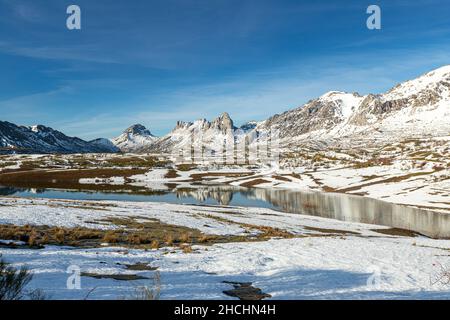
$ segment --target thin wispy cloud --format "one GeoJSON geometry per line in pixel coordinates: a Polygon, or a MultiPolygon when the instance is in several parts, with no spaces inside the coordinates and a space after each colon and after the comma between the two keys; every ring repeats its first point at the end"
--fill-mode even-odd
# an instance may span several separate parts
{"type": "Polygon", "coordinates": [[[330,0],[313,3],[306,1],[252,0],[220,0],[212,1],[176,0],[130,1],[78,0],[82,13],[82,31],[67,31],[65,24],[67,3],[57,0],[0,0],[0,11],[7,13],[0,18],[0,87],[0,119],[25,124],[43,123],[65,132],[85,138],[112,137],[134,123],[142,123],[158,135],[169,133],[177,120],[193,121],[199,118],[211,119],[225,111],[229,112],[238,125],[250,120],[262,120],[272,115],[298,106],[330,90],[357,91],[362,94],[383,92],[398,83],[450,62],[448,41],[449,27],[445,8],[450,10],[450,4],[437,0],[423,0],[408,7],[405,1],[379,1],[383,11],[383,27],[380,32],[366,29],[366,4],[356,0],[347,0],[345,6],[330,0]]]}
{"type": "Polygon", "coordinates": [[[70,46],[59,47],[53,46],[49,47],[35,46],[31,47],[23,46],[19,44],[15,44],[3,42],[4,43],[0,43],[0,52],[24,57],[42,59],[55,60],[72,61],[70,60],[101,63],[118,63],[115,60],[108,57],[103,56],[100,51],[95,45],[77,46],[70,47],[70,46]]]}

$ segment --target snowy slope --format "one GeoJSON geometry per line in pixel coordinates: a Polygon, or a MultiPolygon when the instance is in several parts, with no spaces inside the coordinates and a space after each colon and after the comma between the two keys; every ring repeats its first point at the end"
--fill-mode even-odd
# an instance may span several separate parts
{"type": "Polygon", "coordinates": [[[152,135],[150,131],[142,125],[137,124],[128,128],[118,137],[111,140],[112,144],[124,152],[130,152],[140,150],[148,145],[151,145],[156,139],[156,137],[152,135]]]}
{"type": "Polygon", "coordinates": [[[57,246],[47,246],[40,250],[26,247],[19,249],[0,248],[3,258],[17,267],[26,266],[35,273],[28,289],[41,289],[53,299],[131,299],[138,286],[146,286],[150,289],[154,289],[154,282],[150,279],[127,281],[81,277],[81,290],[71,290],[67,288],[67,267],[77,265],[82,272],[107,275],[118,274],[139,275],[151,278],[155,271],[149,270],[136,271],[127,269],[127,264],[144,263],[158,269],[161,276],[161,299],[231,299],[222,292],[233,288],[223,281],[251,282],[254,286],[271,295],[273,299],[449,299],[450,289],[444,271],[448,270],[450,259],[448,255],[450,241],[429,239],[424,237],[393,236],[382,233],[384,227],[281,212],[259,208],[193,206],[146,202],[108,202],[14,199],[2,198],[0,204],[4,208],[0,213],[0,223],[20,225],[40,225],[110,229],[111,225],[92,223],[93,219],[133,217],[155,219],[173,224],[197,229],[210,235],[240,235],[255,232],[246,226],[274,226],[294,234],[294,238],[274,238],[263,241],[232,242],[193,246],[194,253],[185,253],[177,247],[164,247],[152,250],[106,246],[102,248],[92,248],[57,246]]]}

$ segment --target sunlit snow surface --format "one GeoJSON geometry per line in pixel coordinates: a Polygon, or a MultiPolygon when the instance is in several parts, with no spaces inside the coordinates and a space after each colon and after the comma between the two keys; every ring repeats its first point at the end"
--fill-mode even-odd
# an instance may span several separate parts
{"type": "Polygon", "coordinates": [[[82,299],[90,292],[89,299],[131,299],[138,286],[152,286],[153,280],[121,281],[81,277],[81,290],[67,290],[66,283],[68,277],[67,268],[72,265],[80,266],[82,272],[101,273],[132,273],[152,277],[155,271],[144,271],[140,272],[125,270],[122,264],[144,262],[157,267],[161,275],[161,299],[228,299],[222,292],[230,288],[223,280],[252,282],[255,286],[272,295],[274,299],[313,299],[426,298],[449,298],[450,286],[435,280],[441,270],[438,266],[450,265],[448,254],[450,240],[433,240],[421,237],[414,238],[387,236],[370,230],[385,228],[377,226],[344,222],[272,211],[268,209],[188,206],[169,204],[106,202],[113,205],[107,211],[88,208],[96,204],[90,202],[86,209],[80,209],[81,201],[61,201],[12,199],[3,198],[1,202],[0,223],[101,227],[89,225],[87,221],[104,216],[134,216],[157,217],[163,221],[198,228],[213,234],[239,234],[243,231],[239,224],[268,225],[288,230],[303,237],[291,239],[274,239],[262,242],[230,243],[207,246],[194,246],[194,253],[186,254],[177,249],[141,250],[118,248],[85,249],[49,246],[42,250],[20,249],[1,249],[4,258],[18,266],[27,265],[35,275],[28,289],[41,288],[54,299],[82,299]],[[313,232],[304,227],[327,228],[356,231],[360,235],[338,235],[323,237],[312,237],[313,232]],[[229,219],[231,223],[218,223],[203,214],[212,215],[229,219]],[[244,215],[224,213],[224,211],[240,212],[244,215]]]}

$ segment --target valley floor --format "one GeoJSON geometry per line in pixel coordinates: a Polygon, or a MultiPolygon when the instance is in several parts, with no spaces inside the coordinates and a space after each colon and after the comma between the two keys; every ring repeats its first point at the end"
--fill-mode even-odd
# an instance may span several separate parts
{"type": "MultiPolygon", "coordinates": [[[[262,291],[252,298],[295,299],[369,299],[373,298],[414,299],[446,299],[450,297],[450,240],[436,240],[393,228],[276,211],[270,209],[233,206],[228,205],[233,195],[227,188],[248,188],[251,197],[275,204],[285,201],[306,210],[314,207],[313,203],[292,201],[265,191],[282,190],[316,191],[357,195],[432,210],[444,215],[450,214],[449,139],[442,142],[418,141],[407,142],[384,149],[383,156],[354,159],[348,151],[321,152],[306,161],[298,153],[281,167],[270,167],[195,165],[176,165],[159,156],[143,155],[13,155],[1,157],[0,180],[5,196],[0,197],[0,255],[16,267],[27,266],[35,275],[27,290],[40,289],[51,299],[129,299],[144,298],[177,299],[235,299],[228,291],[247,283],[262,291]],[[145,194],[172,193],[179,198],[187,194],[196,199],[213,198],[223,205],[193,205],[152,202],[39,199],[38,190],[68,189],[94,193],[99,192],[145,194]],[[66,286],[79,271],[81,288],[72,290],[66,286]],[[9,196],[21,189],[30,190],[35,199],[9,196]]],[[[342,206],[350,216],[360,214],[342,206]]]]}
{"type": "MultiPolygon", "coordinates": [[[[27,265],[35,276],[29,287],[42,289],[51,299],[134,299],[143,287],[160,294],[160,299],[232,299],[223,292],[234,288],[225,281],[250,283],[275,299],[368,299],[372,298],[419,299],[446,299],[450,297],[449,273],[450,269],[450,240],[435,240],[402,232],[385,227],[339,221],[274,211],[269,209],[217,206],[195,206],[158,203],[105,202],[29,199],[6,197],[0,199],[0,223],[3,227],[34,225],[36,236],[35,245],[41,242],[45,245],[32,247],[18,240],[4,239],[0,248],[3,258],[17,266],[27,265]],[[135,242],[135,245],[108,242],[106,237],[98,243],[83,243],[83,235],[76,238],[81,244],[68,246],[66,242],[71,230],[85,231],[101,230],[105,232],[117,230],[130,234],[141,228],[146,228],[151,221],[165,229],[169,223],[174,234],[170,242],[167,238],[156,239],[159,246],[135,242]],[[52,237],[43,240],[44,226],[59,228],[66,231],[60,244],[52,243],[52,237]],[[67,289],[68,270],[81,270],[81,289],[67,289]],[[192,237],[176,234],[187,231],[192,237]]],[[[9,234],[4,228],[2,238],[9,234]]]]}

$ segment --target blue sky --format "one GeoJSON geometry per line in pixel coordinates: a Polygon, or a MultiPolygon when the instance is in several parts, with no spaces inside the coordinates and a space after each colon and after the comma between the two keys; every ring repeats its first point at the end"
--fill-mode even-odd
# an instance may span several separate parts
{"type": "Polygon", "coordinates": [[[334,90],[381,93],[399,82],[412,78],[430,70],[450,63],[450,4],[449,0],[383,1],[345,0],[335,1],[265,0],[43,0],[0,0],[0,119],[26,125],[41,123],[82,138],[114,137],[133,123],[142,123],[158,136],[169,132],[178,120],[192,121],[199,118],[212,119],[224,111],[228,111],[238,125],[250,120],[262,120],[272,115],[298,106],[330,90],[334,90]],[[82,31],[69,31],[66,27],[66,8],[71,4],[80,5],[82,13],[82,31]],[[366,8],[371,4],[378,4],[382,10],[382,30],[366,29],[366,8]]]}

